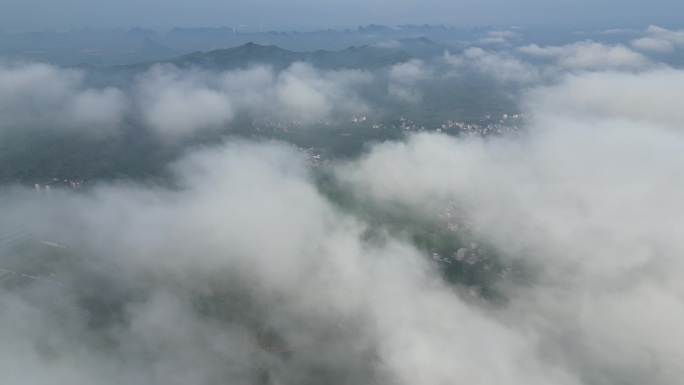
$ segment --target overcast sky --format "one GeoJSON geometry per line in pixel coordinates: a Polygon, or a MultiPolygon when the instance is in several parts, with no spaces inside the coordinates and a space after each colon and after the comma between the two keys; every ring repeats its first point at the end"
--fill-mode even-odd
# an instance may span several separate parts
{"type": "Polygon", "coordinates": [[[684,2],[677,0],[606,0],[599,2],[584,0],[376,0],[334,0],[315,2],[300,0],[238,0],[232,1],[210,0],[121,0],[115,1],[93,0],[4,0],[0,20],[0,28],[15,30],[37,30],[49,28],[79,28],[83,27],[106,28],[129,28],[138,26],[164,30],[175,26],[188,27],[211,27],[244,25],[243,30],[257,32],[262,22],[264,30],[299,30],[352,28],[371,23],[394,25],[407,23],[418,24],[444,24],[450,26],[504,25],[563,25],[571,27],[636,26],[641,27],[652,24],[674,27],[679,23],[678,15],[684,14],[684,2]]]}

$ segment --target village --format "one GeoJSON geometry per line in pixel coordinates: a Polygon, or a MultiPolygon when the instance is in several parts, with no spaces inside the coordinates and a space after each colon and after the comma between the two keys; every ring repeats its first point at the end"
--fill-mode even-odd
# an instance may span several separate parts
{"type": "Polygon", "coordinates": [[[476,121],[463,121],[449,120],[435,124],[425,124],[417,123],[414,118],[404,117],[376,120],[366,115],[354,115],[348,118],[340,120],[323,119],[306,122],[301,120],[275,121],[264,117],[254,120],[254,129],[259,133],[280,132],[288,133],[295,129],[308,128],[330,128],[334,127],[343,128],[368,128],[376,130],[395,130],[421,132],[430,131],[458,136],[480,136],[497,135],[519,130],[525,118],[523,113],[508,114],[504,113],[497,117],[490,114],[486,114],[476,121]]]}
{"type": "Polygon", "coordinates": [[[482,240],[486,239],[482,229],[467,213],[467,209],[458,205],[454,202],[450,202],[434,220],[441,224],[439,230],[429,234],[434,239],[457,239],[457,242],[436,242],[428,247],[428,258],[442,271],[446,280],[461,287],[466,289],[467,296],[474,300],[487,301],[495,297],[500,297],[500,293],[496,293],[494,287],[503,280],[509,279],[520,273],[504,262],[498,252],[482,240]],[[445,247],[438,244],[445,244],[450,246],[445,247]]]}

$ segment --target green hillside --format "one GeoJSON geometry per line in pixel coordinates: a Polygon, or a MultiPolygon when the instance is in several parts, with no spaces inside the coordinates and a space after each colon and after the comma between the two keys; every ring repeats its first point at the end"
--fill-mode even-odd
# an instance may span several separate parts
{"type": "Polygon", "coordinates": [[[298,52],[286,50],[275,46],[261,45],[252,43],[248,43],[241,46],[231,48],[214,50],[206,52],[196,52],[166,61],[181,67],[197,66],[207,68],[225,70],[230,69],[243,68],[256,64],[267,64],[279,69],[285,68],[295,62],[308,62],[320,69],[377,69],[409,60],[413,57],[406,52],[399,49],[391,49],[372,46],[351,47],[340,51],[327,51],[323,50],[308,52],[298,52]]]}

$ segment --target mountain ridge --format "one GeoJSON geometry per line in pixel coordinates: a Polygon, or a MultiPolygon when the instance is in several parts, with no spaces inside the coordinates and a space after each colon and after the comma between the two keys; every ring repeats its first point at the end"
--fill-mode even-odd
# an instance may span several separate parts
{"type": "Polygon", "coordinates": [[[216,49],[204,52],[198,51],[160,62],[173,64],[181,68],[190,66],[224,70],[244,68],[254,65],[261,64],[270,65],[278,69],[283,69],[296,62],[305,62],[322,69],[378,69],[388,66],[405,62],[414,58],[410,53],[398,48],[387,48],[370,45],[356,46],[351,46],[345,49],[336,51],[320,50],[299,52],[284,49],[274,45],[263,45],[250,42],[236,47],[216,49]]]}

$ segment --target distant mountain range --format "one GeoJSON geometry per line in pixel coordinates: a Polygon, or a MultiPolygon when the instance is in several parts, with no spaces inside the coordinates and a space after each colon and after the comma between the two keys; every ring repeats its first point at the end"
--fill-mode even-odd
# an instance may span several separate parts
{"type": "MultiPolygon", "coordinates": [[[[288,50],[272,45],[263,45],[250,42],[236,47],[212,50],[205,52],[195,52],[166,60],[154,61],[137,64],[109,66],[80,66],[100,78],[104,76],[122,80],[144,71],[157,64],[172,64],[180,68],[199,68],[223,71],[247,68],[254,65],[267,65],[281,71],[296,62],[308,63],[319,69],[329,70],[352,69],[375,70],[406,62],[412,59],[432,57],[443,54],[445,47],[426,38],[417,39],[404,39],[386,44],[376,44],[350,47],[337,51],[318,50],[301,52],[288,50]]],[[[163,51],[165,48],[146,37],[146,44],[158,51],[163,51]]]]}
{"type": "MultiPolygon", "coordinates": [[[[83,64],[76,67],[86,71],[86,76],[90,84],[103,87],[115,84],[123,85],[129,83],[139,74],[158,64],[171,64],[180,68],[197,68],[224,71],[248,68],[255,65],[266,65],[278,70],[282,70],[297,62],[304,62],[323,70],[359,69],[364,70],[377,70],[418,58],[428,58],[443,54],[445,47],[426,38],[404,39],[388,43],[353,46],[337,51],[320,50],[310,51],[295,51],[284,49],[274,45],[264,45],[249,42],[239,46],[202,52],[198,51],[169,59],[151,61],[135,64],[95,66],[83,64]]],[[[166,47],[145,36],[145,43],[149,49],[159,53],[168,52],[166,47]]]]}
{"type": "Polygon", "coordinates": [[[198,67],[223,70],[243,68],[256,64],[266,64],[278,69],[283,69],[296,62],[307,62],[318,68],[325,69],[341,69],[345,68],[358,69],[377,69],[410,60],[414,56],[399,48],[390,48],[367,45],[359,47],[352,47],[339,51],[332,51],[320,50],[308,52],[298,52],[287,50],[274,46],[247,43],[243,45],[232,48],[214,50],[207,52],[196,52],[173,59],[165,61],[174,64],[179,67],[198,67]]]}
{"type": "MultiPolygon", "coordinates": [[[[101,30],[93,29],[30,31],[0,31],[0,60],[11,61],[37,61],[69,66],[78,65],[104,66],[133,64],[172,59],[189,52],[206,52],[206,65],[215,59],[208,52],[228,47],[238,47],[249,42],[263,46],[273,46],[299,53],[309,52],[308,61],[319,61],[327,66],[336,59],[332,52],[339,52],[345,60],[348,55],[355,56],[341,66],[358,67],[355,61],[368,55],[381,66],[384,59],[390,63],[400,58],[401,53],[385,51],[381,54],[368,47],[397,48],[409,54],[423,59],[442,54],[445,48],[452,52],[459,52],[471,46],[480,46],[495,50],[503,47],[486,41],[492,32],[502,33],[501,29],[490,27],[482,27],[467,30],[436,25],[410,25],[388,26],[372,24],[353,29],[335,30],[330,29],[304,32],[292,31],[271,31],[258,26],[226,26],[215,28],[174,28],[164,33],[142,28],[101,30]],[[327,50],[330,54],[319,54],[317,50],[327,50]],[[349,47],[357,47],[346,52],[349,47]]],[[[576,34],[571,31],[526,28],[508,31],[515,45],[525,45],[533,42],[540,45],[560,45],[576,41],[576,34]]],[[[615,43],[629,41],[641,35],[637,33],[613,35],[596,31],[582,34],[582,38],[615,43]]],[[[182,60],[204,60],[196,53],[182,60]]]]}
{"type": "MultiPolygon", "coordinates": [[[[175,28],[166,33],[161,34],[149,29],[135,28],[128,30],[69,30],[30,32],[0,32],[0,59],[41,61],[64,65],[95,65],[102,66],[122,64],[131,64],[169,59],[188,52],[199,51],[206,52],[228,47],[236,47],[249,42],[265,46],[274,46],[297,52],[324,50],[331,51],[340,51],[352,46],[360,49],[365,46],[382,45],[389,46],[393,43],[424,38],[447,45],[451,48],[470,38],[470,32],[439,26],[413,26],[409,25],[389,27],[372,24],[352,30],[323,30],[307,32],[257,32],[249,28],[175,28]]],[[[363,50],[355,54],[362,56],[363,50]]],[[[414,52],[404,49],[415,56],[414,52]]]]}

